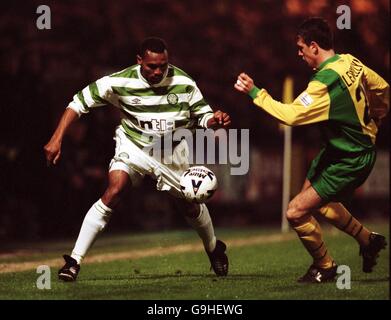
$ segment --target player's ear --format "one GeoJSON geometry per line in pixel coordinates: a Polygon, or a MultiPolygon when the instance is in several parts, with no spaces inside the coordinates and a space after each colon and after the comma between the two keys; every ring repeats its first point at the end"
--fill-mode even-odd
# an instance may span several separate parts
{"type": "Polygon", "coordinates": [[[310,49],[313,54],[317,54],[319,50],[319,47],[317,43],[313,41],[312,40],[309,46],[310,49]]]}
{"type": "Polygon", "coordinates": [[[141,56],[139,55],[136,56],[137,62],[140,66],[141,65],[143,60],[141,56]]]}

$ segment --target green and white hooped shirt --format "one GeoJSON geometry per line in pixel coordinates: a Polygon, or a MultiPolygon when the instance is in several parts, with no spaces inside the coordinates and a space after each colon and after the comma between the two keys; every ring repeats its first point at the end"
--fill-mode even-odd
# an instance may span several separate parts
{"type": "Polygon", "coordinates": [[[88,112],[93,108],[111,104],[121,109],[123,113],[122,126],[130,140],[140,147],[144,147],[150,145],[153,138],[161,137],[169,132],[173,133],[180,128],[192,129],[198,126],[206,128],[207,121],[213,116],[213,111],[204,99],[194,80],[182,70],[172,65],[169,66],[161,82],[154,85],[149,84],[142,76],[140,70],[140,65],[134,65],[123,70],[102,78],[92,83],[74,95],[73,100],[68,106],[80,115],[88,112]]]}

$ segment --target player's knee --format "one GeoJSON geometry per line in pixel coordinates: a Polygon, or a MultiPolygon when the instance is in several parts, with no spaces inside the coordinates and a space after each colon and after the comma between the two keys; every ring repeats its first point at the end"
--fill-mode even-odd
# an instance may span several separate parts
{"type": "Polygon", "coordinates": [[[192,203],[185,200],[181,198],[176,198],[175,205],[175,207],[179,212],[187,217],[192,218],[196,218],[199,216],[200,210],[200,205],[196,203],[192,203]]]}
{"type": "Polygon", "coordinates": [[[288,206],[287,212],[286,213],[286,217],[288,221],[293,222],[305,215],[307,213],[305,209],[297,202],[291,201],[288,206]]]}
{"type": "Polygon", "coordinates": [[[291,221],[295,219],[295,213],[294,209],[291,209],[289,207],[285,214],[288,221],[291,221]]]}
{"type": "Polygon", "coordinates": [[[113,208],[118,205],[119,201],[120,203],[121,195],[123,194],[124,188],[123,188],[118,185],[110,185],[106,190],[102,198],[102,200],[108,207],[113,208]]]}
{"type": "Polygon", "coordinates": [[[186,216],[190,218],[197,218],[199,216],[200,212],[200,205],[196,203],[189,203],[189,204],[186,209],[184,213],[185,215],[186,216]]]}

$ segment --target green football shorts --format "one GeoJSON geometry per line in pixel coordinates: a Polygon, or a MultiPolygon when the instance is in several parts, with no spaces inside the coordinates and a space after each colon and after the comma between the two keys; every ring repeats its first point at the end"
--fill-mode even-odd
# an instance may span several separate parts
{"type": "Polygon", "coordinates": [[[306,178],[310,181],[312,186],[317,192],[322,199],[328,202],[338,202],[349,199],[353,194],[355,189],[364,183],[373,168],[376,158],[376,151],[372,150],[358,154],[342,154],[331,151],[327,148],[323,148],[312,162],[306,178]]]}

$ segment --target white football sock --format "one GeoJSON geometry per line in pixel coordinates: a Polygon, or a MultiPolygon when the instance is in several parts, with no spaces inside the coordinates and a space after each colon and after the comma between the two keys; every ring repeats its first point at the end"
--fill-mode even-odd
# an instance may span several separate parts
{"type": "Polygon", "coordinates": [[[87,213],[84,219],[74,248],[72,252],[71,257],[73,258],[80,264],[85,255],[96,239],[97,235],[104,229],[110,218],[111,214],[113,210],[108,207],[99,199],[96,203],[94,203],[87,213]]]}
{"type": "Polygon", "coordinates": [[[216,238],[214,233],[214,229],[213,225],[208,209],[205,204],[200,204],[200,215],[196,218],[192,218],[185,216],[187,222],[195,229],[202,240],[205,248],[208,252],[212,252],[215,248],[216,244],[216,238]]]}

